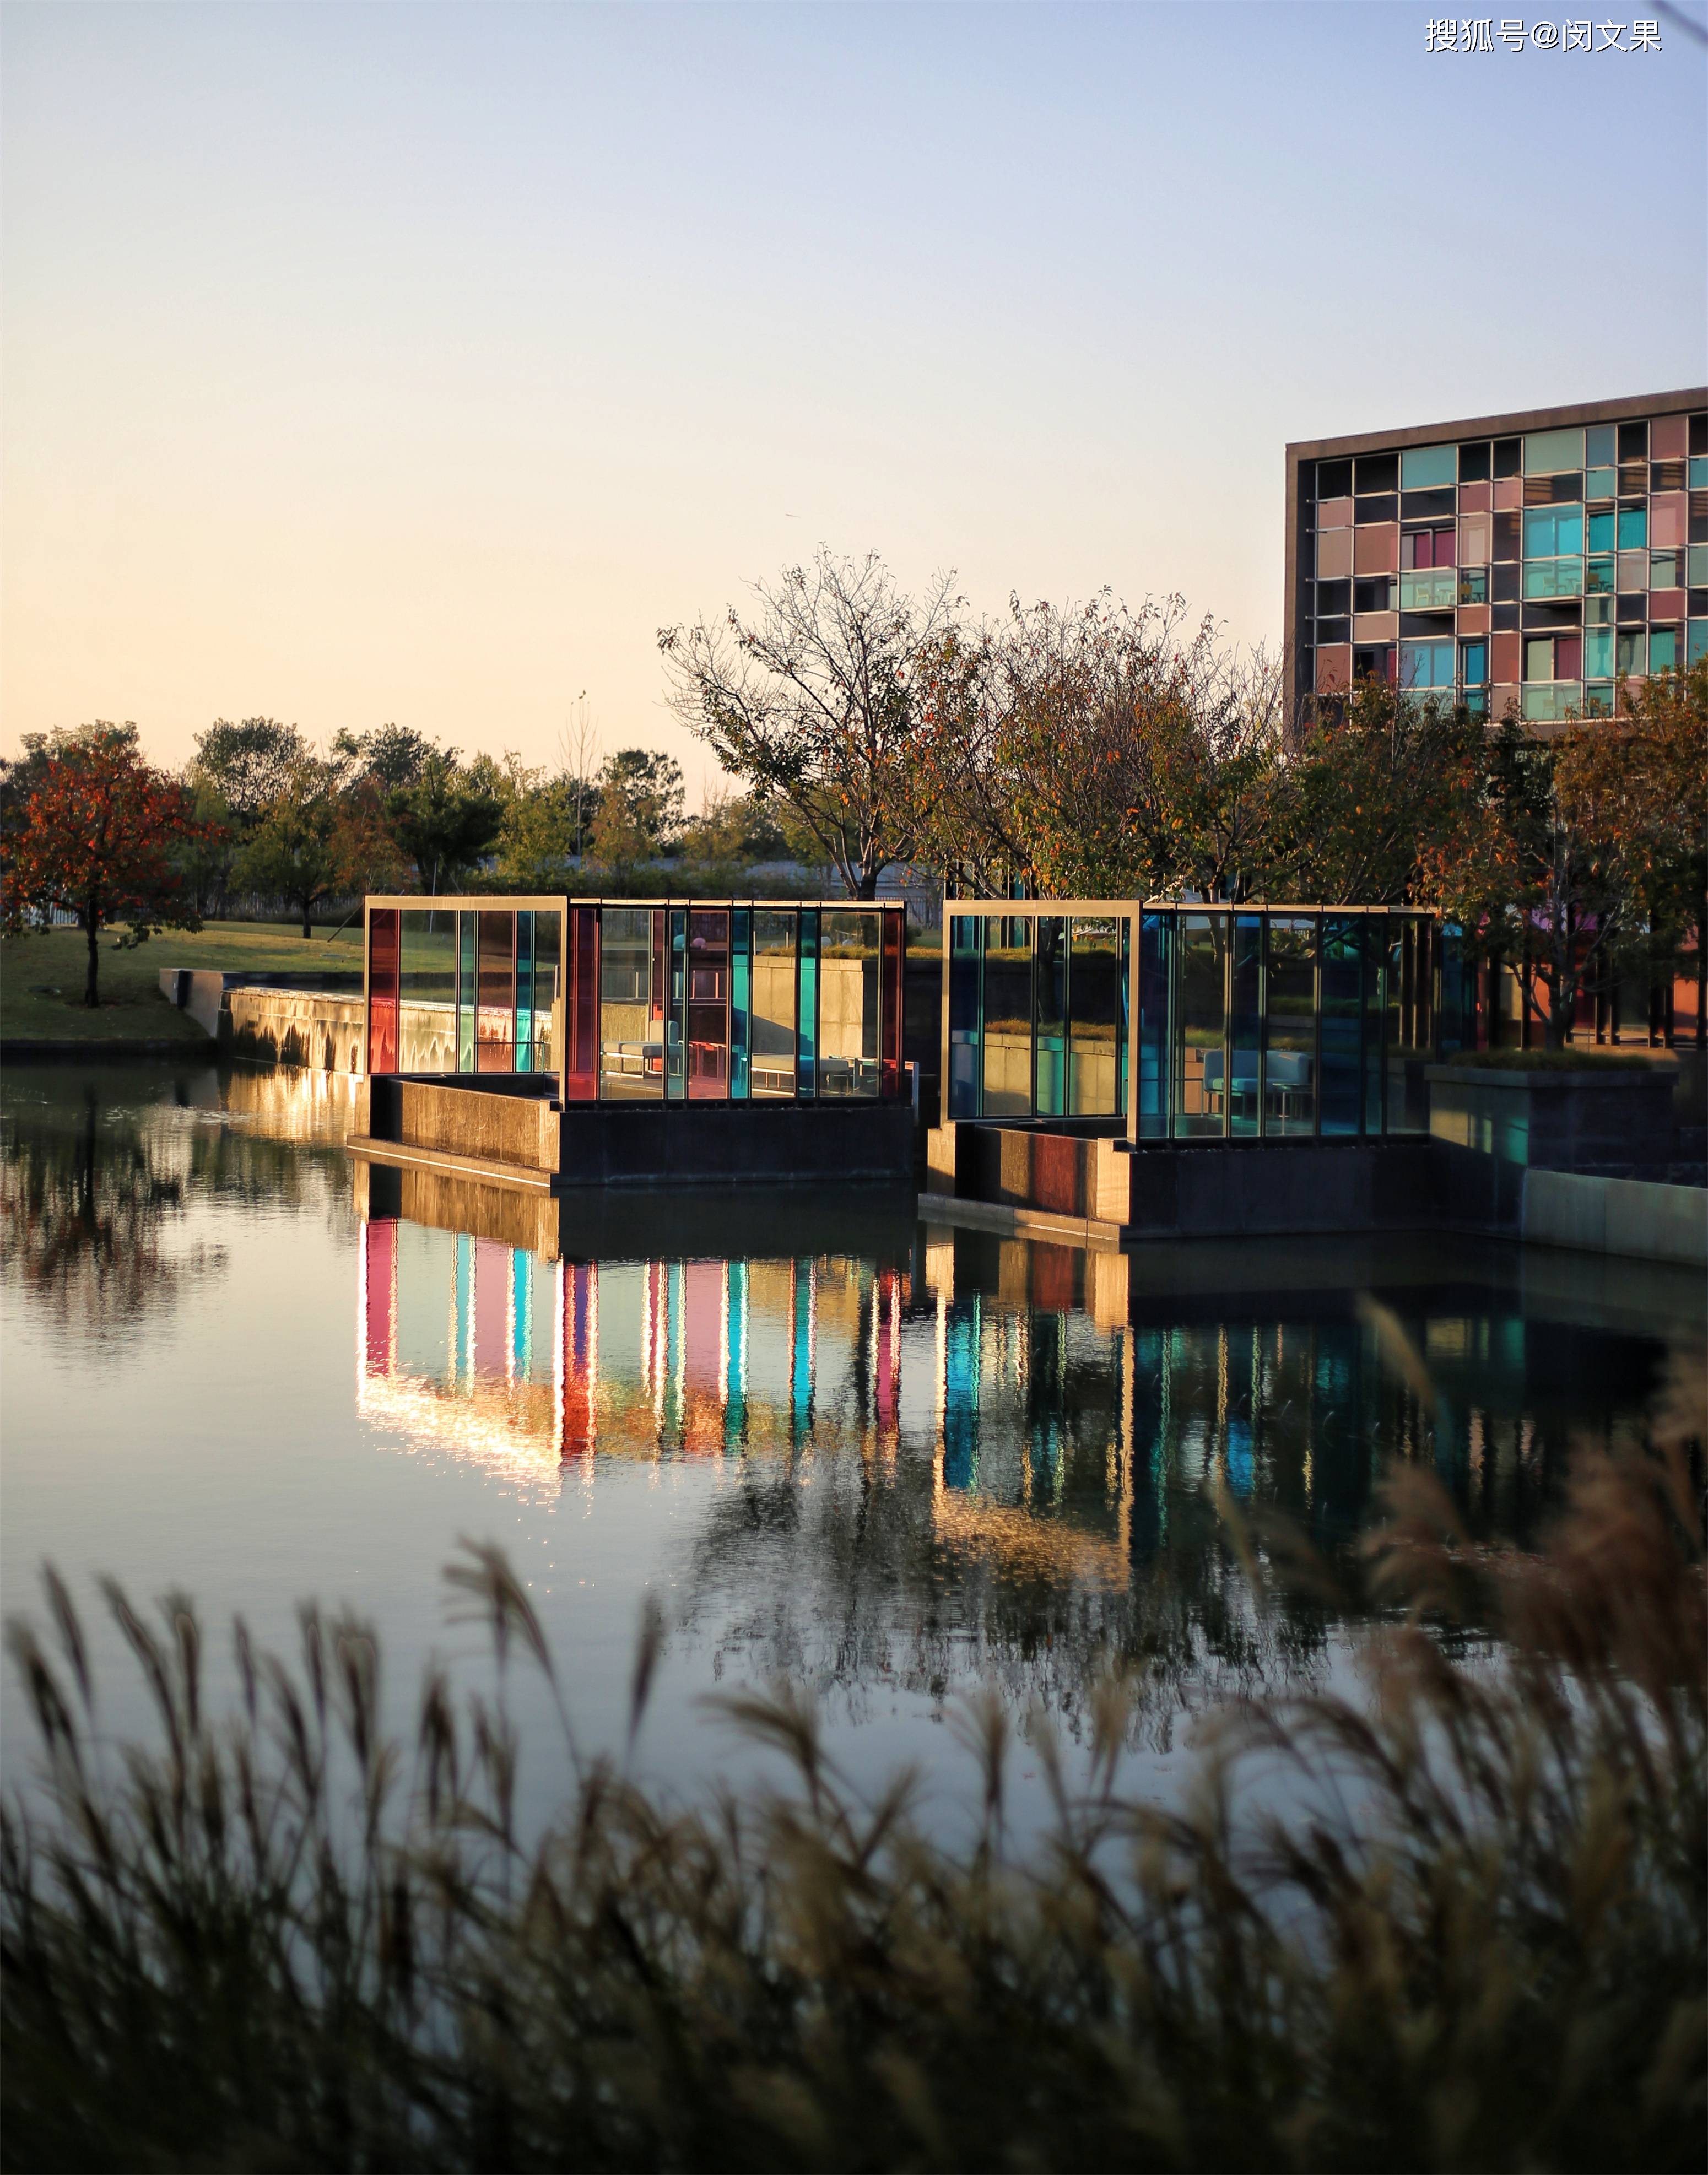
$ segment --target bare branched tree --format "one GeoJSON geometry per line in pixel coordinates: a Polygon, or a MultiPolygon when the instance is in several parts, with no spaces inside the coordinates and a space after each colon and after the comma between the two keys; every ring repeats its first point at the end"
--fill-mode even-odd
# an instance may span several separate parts
{"type": "Polygon", "coordinates": [[[872,898],[884,870],[914,855],[919,827],[915,740],[922,714],[921,653],[942,643],[960,606],[951,574],[937,577],[922,599],[903,594],[876,553],[854,561],[821,548],[810,565],[787,569],[774,586],[753,584],[757,610],[746,620],[733,607],[722,621],[661,629],[659,638],[669,674],[671,708],[762,804],[778,799],[793,811],[854,897],[872,898]]]}

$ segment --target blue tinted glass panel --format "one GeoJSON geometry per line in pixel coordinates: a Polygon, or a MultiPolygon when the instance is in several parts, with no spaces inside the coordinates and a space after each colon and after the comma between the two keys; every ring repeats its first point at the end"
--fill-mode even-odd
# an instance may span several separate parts
{"type": "Polygon", "coordinates": [[[1153,914],[1142,916],[1140,939],[1138,1053],[1138,1131],[1141,1137],[1163,1137],[1168,1131],[1168,1003],[1172,925],[1164,916],[1153,914]]]}
{"type": "Polygon", "coordinates": [[[1589,514],[1586,520],[1586,549],[1592,553],[1613,552],[1616,543],[1616,518],[1613,510],[1609,510],[1589,514]]]}
{"type": "Polygon", "coordinates": [[[1239,916],[1235,922],[1232,963],[1229,1032],[1230,1087],[1229,1093],[1231,1131],[1237,1136],[1254,1136],[1259,1131],[1261,1101],[1260,1073],[1262,922],[1257,916],[1239,916]]]}
{"type": "Polygon", "coordinates": [[[796,1043],[798,1094],[803,1098],[811,1097],[814,1092],[818,1023],[817,985],[818,981],[819,910],[802,909],[800,926],[799,991],[796,1043]]]}
{"type": "Polygon", "coordinates": [[[516,997],[514,1069],[520,1072],[534,1070],[534,969],[535,914],[527,910],[518,910],[516,916],[516,997]]]}
{"type": "Polygon", "coordinates": [[[952,1119],[975,1119],[979,1114],[980,1066],[979,1058],[982,1012],[980,983],[983,919],[976,916],[952,916],[950,927],[948,1112],[952,1119]]]}
{"type": "Polygon", "coordinates": [[[747,1099],[750,1093],[749,1056],[751,979],[751,914],[750,909],[735,909],[732,917],[730,974],[730,1015],[729,1090],[732,1098],[747,1099]]]}
{"type": "Polygon", "coordinates": [[[1575,506],[1526,509],[1524,515],[1524,555],[1526,559],[1581,554],[1584,548],[1584,517],[1581,507],[1575,506]]]}
{"type": "Polygon", "coordinates": [[[1646,507],[1619,507],[1617,518],[1617,547],[1621,550],[1647,547],[1647,518],[1646,507]]]}
{"type": "Polygon", "coordinates": [[[1463,681],[1467,687],[1483,685],[1488,680],[1488,650],[1486,642],[1480,641],[1467,641],[1461,645],[1461,671],[1463,681]]]}

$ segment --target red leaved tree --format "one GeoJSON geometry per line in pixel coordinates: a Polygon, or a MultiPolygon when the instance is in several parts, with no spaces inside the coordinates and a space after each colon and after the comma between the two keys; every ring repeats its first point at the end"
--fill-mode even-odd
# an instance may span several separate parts
{"type": "Polygon", "coordinates": [[[198,841],[208,827],[196,817],[192,795],[142,758],[135,727],[99,722],[73,732],[26,736],[4,833],[3,912],[7,928],[19,930],[30,914],[61,909],[76,913],[87,935],[86,1005],[98,1005],[99,931],[118,919],[141,933],[156,926],[198,926],[181,865],[184,849],[198,841]]]}

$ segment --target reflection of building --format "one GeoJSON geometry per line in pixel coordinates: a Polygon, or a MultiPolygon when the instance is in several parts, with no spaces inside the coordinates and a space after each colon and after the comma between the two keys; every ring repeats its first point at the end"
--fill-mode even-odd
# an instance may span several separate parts
{"type": "Polygon", "coordinates": [[[1672,670],[1708,653],[1708,388],[1301,443],[1288,446],[1286,642],[1299,699],[1342,691],[1366,675],[1467,703],[1498,719],[1514,704],[1526,719],[1546,724],[1586,709],[1611,710],[1618,678],[1672,670]]]}
{"type": "Polygon", "coordinates": [[[556,1261],[496,1239],[388,1218],[364,1224],[359,1302],[359,1407],[368,1417],[502,1467],[544,1473],[592,1454],[648,1456],[803,1448],[822,1420],[841,1444],[854,1439],[881,1456],[895,1451],[904,1275],[898,1269],[844,1256],[776,1260],[556,1261]]]}

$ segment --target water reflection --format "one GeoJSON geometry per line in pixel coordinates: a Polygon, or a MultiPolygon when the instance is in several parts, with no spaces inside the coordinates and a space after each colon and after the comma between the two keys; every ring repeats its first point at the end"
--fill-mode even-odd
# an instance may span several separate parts
{"type": "Polygon", "coordinates": [[[589,1211],[468,1189],[451,1198],[405,1173],[368,1179],[358,1302],[359,1408],[372,1422],[482,1463],[535,1500],[597,1486],[614,1467],[697,1461],[717,1468],[687,1541],[676,1628],[724,1667],[803,1676],[857,1716],[887,1687],[935,1696],[977,1673],[1075,1713],[1091,1678],[1115,1658],[1142,1666],[1152,1688],[1148,1727],[1164,1743],[1181,1708],[1274,1676],[1320,1668],[1331,1626],[1316,1606],[1254,1609],[1217,1501],[1284,1511],[1332,1554],[1367,1522],[1388,1459],[1429,1461],[1483,1531],[1523,1538],[1553,1496],[1570,1438],[1629,1425],[1653,1390],[1663,1345],[1600,1284],[1601,1265],[1553,1266],[1530,1283],[1517,1256],[1422,1239],[1369,1260],[1344,1247],[1199,1250],[1167,1263],[919,1227],[895,1207],[849,1243],[830,1207],[756,1209],[744,1242],[736,1206],[631,1201],[590,1230],[589,1211]],[[1429,1407],[1387,1363],[1364,1296],[1374,1288],[1434,1370],[1440,1401],[1429,1407]]]}

